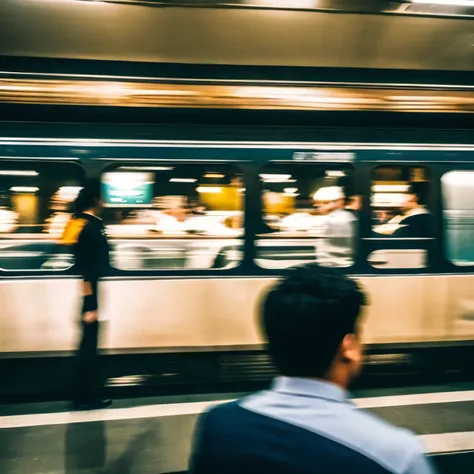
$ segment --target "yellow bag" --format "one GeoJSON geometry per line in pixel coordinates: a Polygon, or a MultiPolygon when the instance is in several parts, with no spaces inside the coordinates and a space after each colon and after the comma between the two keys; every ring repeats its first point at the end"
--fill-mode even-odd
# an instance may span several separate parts
{"type": "Polygon", "coordinates": [[[67,223],[65,227],[64,231],[61,237],[58,242],[59,244],[63,245],[67,245],[71,246],[77,244],[80,234],[85,226],[88,222],[88,219],[78,218],[71,218],[67,223]]]}

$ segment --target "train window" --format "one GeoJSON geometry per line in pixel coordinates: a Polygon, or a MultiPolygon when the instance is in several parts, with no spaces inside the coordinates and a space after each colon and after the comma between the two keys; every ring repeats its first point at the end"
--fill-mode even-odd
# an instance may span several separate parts
{"type": "Polygon", "coordinates": [[[442,186],[443,202],[443,208],[447,240],[447,257],[455,264],[461,266],[474,265],[474,247],[472,243],[474,239],[474,171],[450,171],[442,176],[441,182],[442,186]]]}
{"type": "Polygon", "coordinates": [[[244,192],[242,176],[234,166],[226,165],[200,164],[196,165],[174,164],[155,166],[123,166],[109,170],[102,175],[102,186],[103,198],[106,206],[103,217],[112,246],[112,265],[122,270],[193,269],[228,269],[237,266],[241,259],[243,231],[243,200],[244,192]]]}
{"type": "Polygon", "coordinates": [[[257,252],[257,264],[264,268],[285,268],[309,262],[316,262],[324,266],[345,267],[352,266],[354,259],[354,246],[357,229],[357,212],[361,203],[359,197],[354,195],[352,169],[339,167],[330,168],[311,164],[274,164],[268,165],[260,171],[262,214],[263,218],[258,229],[257,252]]]}
{"type": "Polygon", "coordinates": [[[380,239],[387,239],[386,248],[375,251],[368,258],[369,263],[376,268],[392,269],[401,268],[422,268],[428,265],[430,243],[434,237],[434,230],[431,213],[428,207],[429,198],[432,187],[428,169],[420,166],[382,166],[374,169],[372,176],[372,188],[371,201],[373,238],[380,239]],[[393,244],[394,239],[408,241],[404,248],[393,244]]]}
{"type": "Polygon", "coordinates": [[[84,173],[82,167],[71,163],[1,160],[0,165],[0,269],[8,271],[31,271],[64,270],[71,267],[73,263],[72,255],[65,253],[56,243],[70,215],[70,206],[79,191],[84,180],[84,173]]]}

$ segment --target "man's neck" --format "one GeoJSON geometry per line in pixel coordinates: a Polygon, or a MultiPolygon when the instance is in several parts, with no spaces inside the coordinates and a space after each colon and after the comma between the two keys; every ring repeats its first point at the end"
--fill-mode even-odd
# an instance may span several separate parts
{"type": "Polygon", "coordinates": [[[88,209],[82,212],[84,214],[91,215],[89,216],[97,217],[95,210],[92,208],[93,209],[88,209]]]}

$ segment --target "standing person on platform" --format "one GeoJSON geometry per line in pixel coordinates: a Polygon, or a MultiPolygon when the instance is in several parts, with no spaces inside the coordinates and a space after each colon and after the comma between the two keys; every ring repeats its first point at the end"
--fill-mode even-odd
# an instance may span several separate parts
{"type": "Polygon", "coordinates": [[[193,474],[260,474],[264,473],[295,474],[363,473],[368,474],[430,474],[434,472],[424,455],[420,442],[411,432],[394,426],[358,408],[350,402],[346,391],[360,370],[363,358],[362,354],[360,313],[365,301],[364,295],[355,281],[344,276],[336,270],[312,264],[294,269],[290,275],[275,286],[266,297],[261,314],[264,331],[268,339],[269,354],[281,374],[270,389],[212,409],[199,419],[194,449],[190,463],[193,474]]]}
{"type": "Polygon", "coordinates": [[[75,203],[75,214],[66,226],[62,240],[63,244],[73,245],[76,264],[82,278],[81,291],[82,301],[81,322],[82,336],[76,356],[74,370],[74,405],[76,409],[85,410],[103,408],[111,404],[111,400],[103,400],[98,397],[99,374],[98,361],[98,343],[100,323],[98,297],[99,281],[107,274],[109,267],[109,246],[105,235],[103,223],[99,216],[103,205],[101,198],[101,184],[99,180],[92,180],[80,192],[75,203]]]}

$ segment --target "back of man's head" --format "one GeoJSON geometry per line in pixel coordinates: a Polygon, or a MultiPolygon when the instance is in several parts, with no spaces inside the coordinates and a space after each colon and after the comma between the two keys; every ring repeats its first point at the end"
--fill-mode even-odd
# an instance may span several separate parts
{"type": "Polygon", "coordinates": [[[90,179],[86,184],[81,190],[78,195],[74,204],[74,213],[81,213],[85,211],[93,208],[97,206],[101,199],[101,184],[100,180],[96,179],[90,179]]]}
{"type": "MultiPolygon", "coordinates": [[[[365,304],[365,296],[356,282],[334,269],[319,267],[315,263],[296,268],[269,292],[264,302],[262,310],[262,325],[268,340],[268,349],[274,363],[282,375],[293,377],[326,378],[335,361],[349,366],[353,363],[354,367],[347,367],[348,379],[357,372],[360,361],[345,360],[344,353],[349,354],[349,359],[354,358],[351,354],[353,342],[348,342],[349,346],[342,348],[347,337],[351,335],[357,340],[358,321],[362,306],[365,304]]],[[[358,345],[357,352],[361,352],[358,345]]]]}

